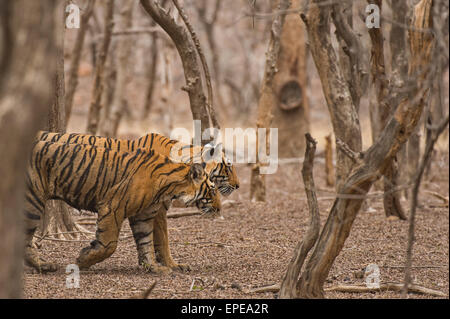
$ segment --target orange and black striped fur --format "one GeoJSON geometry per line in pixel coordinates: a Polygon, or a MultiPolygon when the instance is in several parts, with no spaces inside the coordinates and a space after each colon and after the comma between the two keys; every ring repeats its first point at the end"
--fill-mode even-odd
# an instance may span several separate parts
{"type": "MultiPolygon", "coordinates": [[[[214,212],[220,209],[220,201],[215,193],[214,184],[210,181],[201,164],[193,164],[175,163],[153,151],[147,152],[139,148],[134,152],[120,152],[105,148],[87,145],[56,143],[39,141],[34,144],[28,167],[25,209],[26,231],[26,249],[25,262],[42,272],[56,270],[56,265],[41,260],[31,246],[33,235],[43,216],[46,202],[51,199],[59,199],[78,209],[86,209],[98,213],[96,238],[89,247],[83,248],[76,262],[83,270],[107,258],[115,251],[119,234],[123,220],[127,217],[136,222],[146,220],[150,221],[154,216],[146,212],[155,212],[163,202],[176,198],[188,205],[195,204],[206,213],[214,212]]],[[[133,233],[139,249],[145,246],[154,247],[151,243],[143,243],[142,239],[152,241],[152,222],[143,228],[135,227],[133,233]]],[[[144,251],[140,256],[140,264],[152,271],[158,271],[154,254],[144,251]]]]}
{"type": "MultiPolygon", "coordinates": [[[[62,143],[70,143],[96,145],[116,150],[134,151],[137,149],[142,148],[148,151],[153,150],[165,156],[171,156],[173,151],[179,150],[174,146],[180,146],[179,153],[187,151],[192,156],[182,160],[189,163],[198,158],[205,153],[209,153],[210,157],[217,149],[214,147],[201,147],[188,144],[182,144],[177,141],[156,133],[147,134],[135,140],[115,139],[84,134],[70,133],[62,134],[42,131],[38,133],[37,140],[50,141],[62,143]]],[[[176,263],[171,256],[168,239],[167,224],[166,214],[170,206],[170,200],[161,206],[157,214],[153,220],[154,238],[154,249],[161,264],[172,269],[186,270],[190,267],[186,265],[176,263]]],[[[221,152],[220,156],[222,160],[218,161],[211,160],[206,163],[205,171],[209,175],[211,180],[216,186],[221,194],[227,196],[233,191],[239,187],[239,182],[236,171],[231,162],[221,152]]],[[[130,220],[131,228],[138,227],[140,223],[130,220]]]]}

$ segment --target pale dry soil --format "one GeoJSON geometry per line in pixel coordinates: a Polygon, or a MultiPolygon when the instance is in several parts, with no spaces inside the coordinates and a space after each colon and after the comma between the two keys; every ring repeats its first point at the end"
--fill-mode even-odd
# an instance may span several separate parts
{"type": "MultiPolygon", "coordinates": [[[[234,201],[222,211],[223,218],[214,219],[195,216],[168,220],[171,251],[176,261],[191,265],[191,271],[187,273],[174,272],[163,275],[147,273],[137,265],[137,255],[133,239],[129,237],[120,241],[117,251],[108,259],[80,273],[80,288],[66,288],[66,266],[75,262],[81,248],[89,243],[45,241],[41,249],[42,256],[57,262],[62,267],[58,272],[50,274],[39,274],[29,268],[24,268],[24,298],[128,298],[136,295],[158,281],[149,298],[275,298],[275,293],[254,294],[245,292],[251,288],[279,282],[293,253],[294,247],[306,232],[309,219],[308,210],[299,164],[282,165],[276,175],[267,176],[267,203],[253,203],[249,201],[250,168],[242,164],[237,166],[242,187],[228,198],[234,201]]],[[[363,284],[364,280],[356,275],[369,264],[378,264],[382,281],[402,282],[404,277],[403,269],[407,240],[408,222],[385,219],[381,197],[374,197],[369,199],[355,220],[351,233],[341,253],[335,261],[327,280],[326,287],[342,284],[363,284]]],[[[448,197],[448,152],[438,153],[430,174],[423,185],[420,196],[420,205],[417,214],[412,276],[415,283],[430,288],[449,294],[449,209],[441,206],[442,202],[425,191],[432,191],[448,197]]],[[[325,187],[323,158],[317,157],[314,171],[322,225],[323,226],[333,201],[333,189],[325,187]]],[[[401,294],[394,292],[354,293],[334,293],[328,292],[326,298],[400,298],[401,294]]],[[[128,237],[131,233],[127,221],[122,230],[121,236],[128,237]]],[[[426,295],[409,294],[409,298],[433,298],[426,295]]],[[[407,207],[408,201],[404,200],[402,204],[407,207]]],[[[93,231],[95,226],[85,226],[93,231]]]]}

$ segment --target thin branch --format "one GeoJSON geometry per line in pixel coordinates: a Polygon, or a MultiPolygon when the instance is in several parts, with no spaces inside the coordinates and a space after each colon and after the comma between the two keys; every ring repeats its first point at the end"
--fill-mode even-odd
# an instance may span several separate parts
{"type": "MultiPolygon", "coordinates": [[[[334,287],[324,289],[328,292],[333,291],[339,292],[362,293],[369,293],[385,291],[391,291],[398,292],[402,291],[403,285],[404,284],[387,282],[385,283],[381,283],[379,288],[371,288],[366,286],[348,285],[341,285],[334,287]]],[[[447,295],[440,291],[420,286],[412,283],[408,289],[408,292],[414,293],[434,296],[439,297],[447,297],[447,295]]]]}
{"type": "Polygon", "coordinates": [[[338,148],[349,158],[356,164],[361,163],[364,157],[364,153],[362,152],[356,152],[351,149],[347,144],[338,138],[336,138],[336,147],[338,148]]]}

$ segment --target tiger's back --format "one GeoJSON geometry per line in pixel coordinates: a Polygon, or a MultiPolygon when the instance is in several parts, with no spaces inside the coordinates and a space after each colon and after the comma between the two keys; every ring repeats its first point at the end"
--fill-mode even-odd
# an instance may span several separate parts
{"type": "MultiPolygon", "coordinates": [[[[62,143],[70,143],[85,144],[109,148],[120,151],[134,151],[141,147],[147,151],[153,150],[164,156],[170,157],[174,160],[178,158],[180,162],[191,163],[195,160],[201,161],[204,151],[204,147],[184,143],[168,138],[163,135],[156,133],[147,134],[135,140],[118,139],[75,133],[66,133],[64,134],[40,131],[37,136],[37,140],[62,143]],[[175,146],[177,147],[176,152],[172,152],[175,146]]],[[[228,196],[235,190],[239,188],[239,180],[236,173],[236,170],[232,163],[221,153],[221,160],[217,161],[211,160],[206,162],[205,170],[216,185],[222,195],[228,196]]]]}

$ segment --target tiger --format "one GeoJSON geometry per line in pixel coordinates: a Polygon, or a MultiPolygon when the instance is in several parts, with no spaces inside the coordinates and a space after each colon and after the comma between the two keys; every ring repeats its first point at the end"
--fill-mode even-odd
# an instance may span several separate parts
{"type": "MultiPolygon", "coordinates": [[[[185,144],[157,133],[150,133],[134,140],[116,139],[97,136],[87,134],[69,133],[64,134],[40,131],[37,136],[37,140],[50,141],[64,143],[70,143],[96,145],[116,150],[128,150],[133,151],[139,148],[147,150],[154,150],[165,156],[171,156],[176,145],[181,148],[180,152],[186,150],[193,156],[185,161],[190,162],[202,155],[208,153],[209,157],[214,157],[219,149],[219,145],[214,145],[208,144],[203,147],[185,144]]],[[[171,204],[170,201],[162,204],[156,216],[153,220],[154,248],[158,262],[172,270],[187,271],[190,269],[189,265],[176,263],[172,257],[169,246],[167,226],[167,212],[171,204]]],[[[225,157],[224,152],[220,153],[222,161],[207,161],[205,169],[211,180],[217,187],[221,195],[228,196],[235,190],[239,189],[239,180],[231,161],[225,157]]],[[[141,222],[129,220],[131,227],[144,227],[141,222]]]]}
{"type": "MultiPolygon", "coordinates": [[[[40,258],[32,245],[33,236],[43,216],[46,202],[52,199],[62,200],[76,209],[85,209],[98,213],[95,239],[89,246],[82,249],[76,261],[80,269],[87,269],[91,266],[104,260],[113,254],[116,249],[121,225],[126,217],[136,223],[144,221],[151,221],[159,206],[168,200],[177,199],[188,205],[196,205],[204,214],[214,214],[220,211],[221,205],[220,198],[216,195],[215,187],[204,170],[204,164],[197,163],[189,164],[172,162],[168,157],[161,155],[153,150],[147,151],[139,149],[133,152],[118,151],[91,145],[60,143],[37,141],[34,145],[29,159],[26,176],[25,214],[25,263],[41,272],[57,271],[57,265],[40,258]]],[[[132,230],[138,248],[140,265],[149,271],[158,273],[162,270],[155,259],[155,252],[145,250],[154,246],[146,240],[152,240],[152,223],[148,222],[144,230],[136,226],[132,230]]]]}

